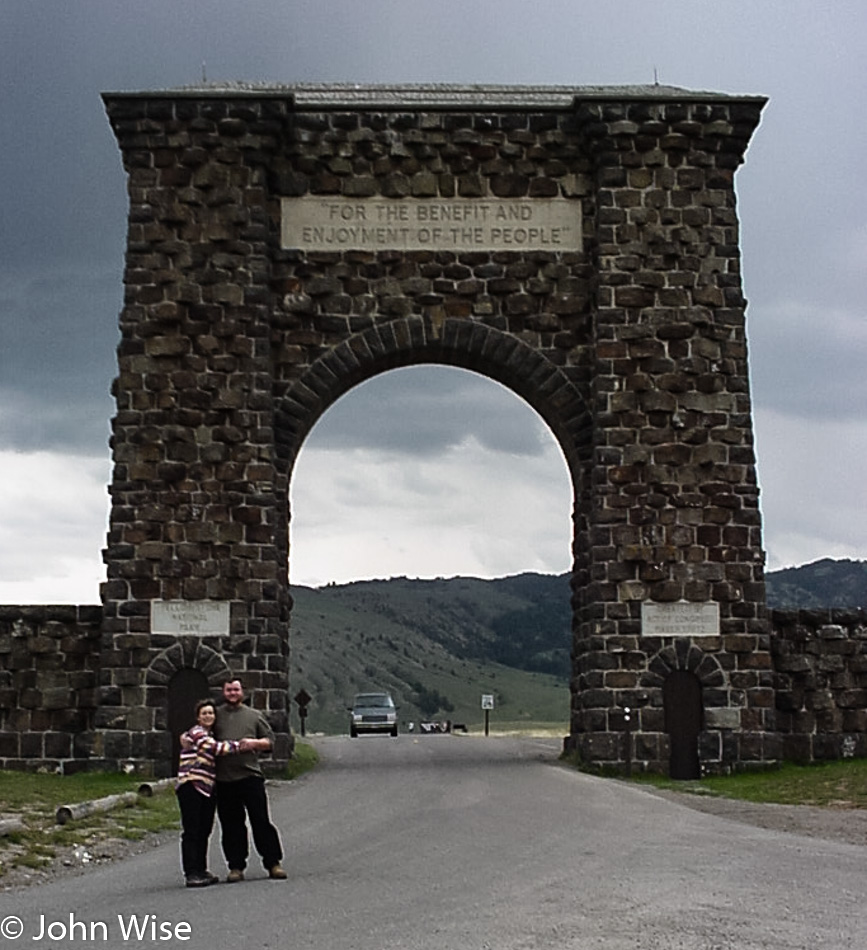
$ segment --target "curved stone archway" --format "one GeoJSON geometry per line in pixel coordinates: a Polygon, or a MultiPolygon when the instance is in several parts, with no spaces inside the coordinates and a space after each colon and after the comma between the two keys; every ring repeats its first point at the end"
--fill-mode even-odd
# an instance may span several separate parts
{"type": "MultiPolygon", "coordinates": [[[[288,486],[297,452],[319,416],[350,387],[386,369],[428,362],[466,367],[505,384],[538,411],[562,448],[574,485],[572,706],[569,741],[588,762],[622,767],[622,706],[638,707],[652,660],[682,639],[698,639],[732,679],[701,751],[706,771],[778,755],[764,671],[770,669],[734,179],[765,100],[666,88],[232,86],[104,95],[129,179],[130,207],[112,441],[114,468],[103,602],[103,691],[97,724],[106,761],[127,759],[157,715],[145,674],[157,653],[195,641],[206,645],[246,680],[254,705],[266,711],[278,736],[276,762],[288,756],[288,486]]],[[[664,728],[647,706],[637,742],[645,768],[658,761],[664,728]]]]}
{"type": "Polygon", "coordinates": [[[144,681],[147,686],[157,688],[167,687],[173,677],[182,669],[193,669],[199,671],[205,678],[209,686],[218,689],[231,673],[230,669],[222,655],[211,647],[197,639],[191,638],[180,638],[177,642],[159,652],[146,668],[144,681]]]}
{"type": "Polygon", "coordinates": [[[684,638],[678,638],[661,649],[653,656],[648,664],[648,672],[642,677],[641,684],[645,687],[654,687],[661,686],[666,678],[674,671],[685,671],[693,674],[705,689],[714,689],[723,687],[727,681],[717,656],[704,650],[694,641],[684,638]]]}
{"type": "Polygon", "coordinates": [[[448,318],[439,322],[417,315],[383,326],[375,325],[345,341],[322,356],[298,380],[293,382],[277,407],[278,453],[290,470],[308,432],[334,402],[355,385],[389,369],[424,363],[437,363],[471,370],[498,381],[525,399],[547,423],[562,449],[574,482],[580,478],[582,447],[585,460],[589,455],[590,412],[576,386],[560,368],[523,341],[492,327],[448,318]]]}

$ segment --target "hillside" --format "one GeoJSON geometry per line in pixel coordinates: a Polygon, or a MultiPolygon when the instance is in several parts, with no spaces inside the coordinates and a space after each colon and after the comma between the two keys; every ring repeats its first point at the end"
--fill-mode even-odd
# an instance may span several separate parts
{"type": "MultiPolygon", "coordinates": [[[[525,575],[489,581],[470,578],[370,581],[319,588],[293,587],[291,694],[303,687],[314,697],[307,725],[311,731],[346,732],[346,708],[355,692],[375,688],[389,689],[399,707],[402,722],[444,718],[472,726],[482,723],[481,694],[494,694],[496,706],[492,717],[495,721],[568,723],[570,633],[568,576],[525,575]]],[[[298,725],[293,703],[293,724],[298,725]]]]}
{"type": "MultiPolygon", "coordinates": [[[[377,688],[391,690],[404,723],[436,718],[478,726],[482,721],[481,694],[495,694],[494,723],[546,722],[565,727],[568,721],[571,632],[569,575],[524,574],[493,580],[463,577],[429,580],[398,578],[313,588],[293,587],[291,694],[303,688],[314,697],[307,725],[310,731],[346,732],[347,707],[355,692],[377,688]]],[[[867,605],[867,562],[825,560],[767,575],[769,606],[817,607],[867,605]]],[[[297,711],[293,702],[293,726],[298,729],[297,711]]]]}
{"type": "Polygon", "coordinates": [[[768,604],[772,607],[826,608],[831,607],[867,607],[867,561],[835,560],[826,558],[810,564],[768,573],[766,577],[768,604]]]}

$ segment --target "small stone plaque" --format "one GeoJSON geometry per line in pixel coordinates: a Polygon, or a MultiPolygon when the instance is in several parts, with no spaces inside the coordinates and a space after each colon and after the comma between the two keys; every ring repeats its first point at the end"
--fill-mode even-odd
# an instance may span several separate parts
{"type": "Polygon", "coordinates": [[[229,602],[208,601],[151,601],[151,633],[156,634],[187,635],[225,635],[229,634],[230,606],[229,602]]]}
{"type": "Polygon", "coordinates": [[[384,250],[581,250],[581,200],[565,198],[509,199],[454,198],[450,199],[382,198],[349,199],[337,196],[308,196],[282,198],[282,247],[309,251],[384,250]]]}
{"type": "Polygon", "coordinates": [[[642,635],[648,636],[698,637],[707,636],[718,636],[720,632],[719,604],[715,602],[696,603],[690,602],[662,603],[642,602],[642,635]]]}

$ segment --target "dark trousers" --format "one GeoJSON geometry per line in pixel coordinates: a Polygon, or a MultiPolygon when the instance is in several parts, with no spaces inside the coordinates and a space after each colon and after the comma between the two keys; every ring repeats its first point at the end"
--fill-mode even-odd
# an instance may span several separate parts
{"type": "Polygon", "coordinates": [[[249,849],[246,820],[248,817],[255,847],[262,859],[264,867],[268,869],[281,862],[283,855],[279,835],[270,818],[264,778],[253,776],[241,780],[217,783],[217,806],[222,832],[222,845],[228,867],[233,870],[245,870],[249,849]]]}
{"type": "Polygon", "coordinates": [[[206,874],[208,843],[213,826],[215,811],[215,799],[202,794],[189,782],[184,782],[177,790],[177,797],[181,814],[182,829],[181,840],[181,864],[185,876],[199,876],[206,874]]]}

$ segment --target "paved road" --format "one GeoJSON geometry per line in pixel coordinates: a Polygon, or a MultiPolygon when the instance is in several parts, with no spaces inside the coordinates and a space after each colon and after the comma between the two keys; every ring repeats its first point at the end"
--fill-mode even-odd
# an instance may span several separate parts
{"type": "MultiPolygon", "coordinates": [[[[223,950],[235,947],[304,950],[524,950],[547,948],[586,950],[863,950],[867,945],[867,849],[760,829],[701,813],[624,784],[577,774],[556,764],[556,743],[543,740],[407,735],[395,739],[375,737],[315,740],[324,760],[321,769],[301,781],[271,788],[272,808],[287,847],[288,882],[272,882],[254,865],[245,883],[194,891],[181,888],[175,843],[67,881],[0,895],[0,947],[170,947],[223,950]],[[11,937],[9,915],[21,918],[25,932],[15,941],[11,937]],[[191,939],[159,939],[188,922],[191,939]],[[148,927],[141,938],[128,934],[132,914],[148,927]],[[42,917],[56,939],[39,939],[42,917]]],[[[213,867],[223,869],[215,851],[213,867]]]]}

